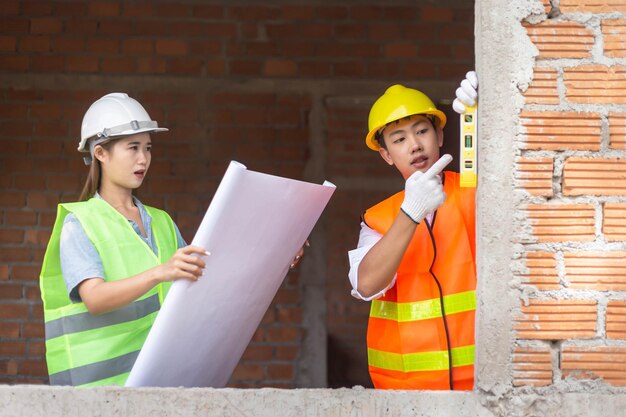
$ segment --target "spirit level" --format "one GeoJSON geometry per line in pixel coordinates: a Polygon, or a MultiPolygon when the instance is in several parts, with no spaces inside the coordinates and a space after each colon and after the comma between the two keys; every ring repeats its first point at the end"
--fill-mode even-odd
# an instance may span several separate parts
{"type": "Polygon", "coordinates": [[[460,122],[461,126],[460,133],[460,187],[476,187],[477,179],[477,172],[476,165],[477,161],[476,154],[477,122],[477,106],[466,107],[466,112],[460,115],[460,122]]]}

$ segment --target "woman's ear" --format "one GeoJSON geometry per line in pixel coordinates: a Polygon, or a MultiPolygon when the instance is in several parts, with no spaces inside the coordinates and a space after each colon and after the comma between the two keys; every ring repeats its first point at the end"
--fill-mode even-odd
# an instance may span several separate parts
{"type": "Polygon", "coordinates": [[[101,163],[106,159],[107,153],[103,147],[99,145],[96,145],[94,149],[94,158],[98,159],[101,163]]]}

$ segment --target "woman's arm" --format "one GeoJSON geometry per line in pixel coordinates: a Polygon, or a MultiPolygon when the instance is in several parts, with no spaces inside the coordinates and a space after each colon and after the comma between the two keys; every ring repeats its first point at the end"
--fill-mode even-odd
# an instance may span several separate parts
{"type": "Polygon", "coordinates": [[[121,280],[106,282],[102,277],[96,277],[85,280],[79,284],[78,291],[89,312],[96,315],[108,312],[119,308],[131,303],[161,282],[185,279],[196,281],[200,277],[205,266],[205,262],[200,256],[208,255],[204,249],[192,246],[187,246],[178,250],[167,262],[136,275],[121,280]]]}

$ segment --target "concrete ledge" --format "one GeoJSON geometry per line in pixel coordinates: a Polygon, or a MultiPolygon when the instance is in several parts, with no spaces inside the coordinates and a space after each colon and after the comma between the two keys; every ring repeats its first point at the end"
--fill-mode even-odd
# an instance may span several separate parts
{"type": "Polygon", "coordinates": [[[102,388],[80,389],[65,387],[31,386],[0,386],[0,416],[56,417],[125,416],[250,416],[258,417],[357,416],[457,417],[462,416],[482,417],[499,416],[549,416],[553,417],[578,416],[595,417],[626,416],[626,394],[585,394],[519,395],[497,398],[473,392],[461,393],[414,391],[380,391],[360,388],[348,389],[298,389],[292,390],[266,389],[216,389],[198,388],[194,389],[160,388],[102,388]]]}

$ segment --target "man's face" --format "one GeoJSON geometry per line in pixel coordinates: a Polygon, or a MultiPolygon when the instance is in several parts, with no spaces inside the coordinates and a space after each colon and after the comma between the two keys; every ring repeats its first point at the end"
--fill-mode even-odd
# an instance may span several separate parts
{"type": "Polygon", "coordinates": [[[414,115],[388,124],[383,131],[384,140],[386,145],[386,149],[381,147],[379,152],[384,160],[390,165],[395,165],[406,181],[416,171],[426,172],[439,158],[440,148],[443,144],[443,132],[439,127],[435,128],[427,117],[420,115],[414,115]]]}

